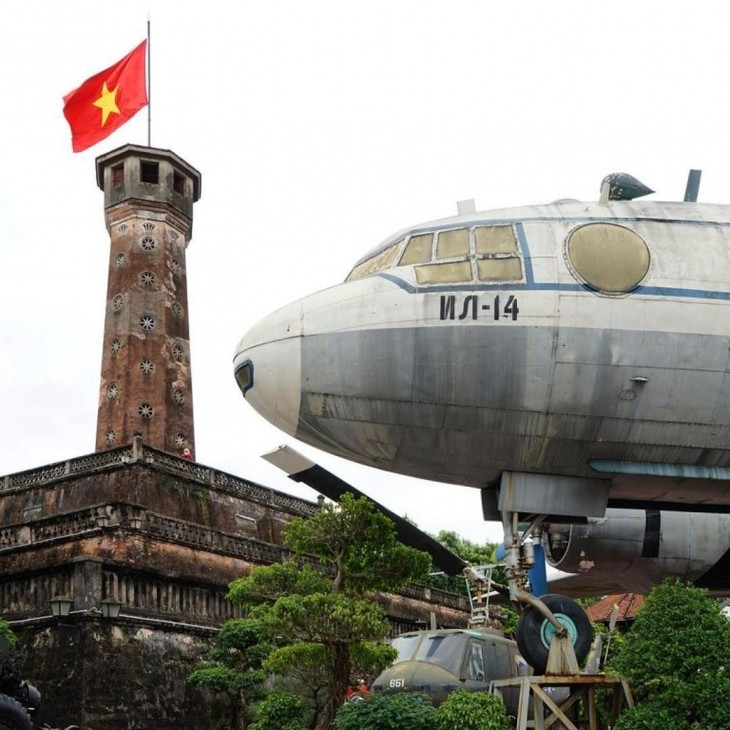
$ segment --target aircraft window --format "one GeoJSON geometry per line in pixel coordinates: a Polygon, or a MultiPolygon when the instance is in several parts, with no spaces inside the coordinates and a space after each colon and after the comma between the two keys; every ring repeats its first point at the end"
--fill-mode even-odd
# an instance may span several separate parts
{"type": "Polygon", "coordinates": [[[476,254],[480,255],[506,253],[517,253],[518,249],[514,231],[511,225],[498,225],[486,227],[476,227],[475,232],[476,254]]]}
{"type": "Polygon", "coordinates": [[[403,242],[401,240],[356,266],[348,276],[346,281],[352,281],[366,277],[393,266],[399,246],[403,242]]]}
{"type": "Polygon", "coordinates": [[[521,262],[518,257],[506,257],[504,258],[496,258],[478,259],[477,266],[478,277],[480,281],[491,281],[522,280],[522,271],[521,262]]]}
{"type": "Polygon", "coordinates": [[[431,261],[432,238],[432,234],[422,235],[412,236],[407,245],[400,262],[400,266],[431,261]]]}
{"type": "Polygon", "coordinates": [[[443,259],[461,257],[466,257],[469,252],[469,233],[467,229],[459,229],[457,230],[443,231],[438,234],[436,257],[438,259],[443,259]]]}
{"type": "Polygon", "coordinates": [[[472,277],[471,265],[469,261],[459,261],[461,262],[443,263],[416,266],[415,268],[417,283],[420,285],[424,284],[445,283],[453,283],[471,281],[472,277]]]}
{"type": "Polygon", "coordinates": [[[411,660],[422,635],[416,634],[411,635],[399,636],[391,641],[391,645],[398,653],[397,662],[411,660]]]}
{"type": "Polygon", "coordinates": [[[425,637],[413,659],[432,662],[458,675],[460,671],[466,638],[465,634],[433,634],[425,637]]]}
{"type": "Polygon", "coordinates": [[[628,292],[640,284],[648,272],[650,263],[649,249],[641,236],[626,227],[611,223],[589,223],[574,229],[569,235],[566,248],[567,258],[573,274],[580,280],[600,292],[617,294],[628,292]]]}
{"type": "Polygon", "coordinates": [[[481,644],[477,642],[470,642],[467,658],[466,679],[484,682],[485,680],[484,661],[481,644]]]}

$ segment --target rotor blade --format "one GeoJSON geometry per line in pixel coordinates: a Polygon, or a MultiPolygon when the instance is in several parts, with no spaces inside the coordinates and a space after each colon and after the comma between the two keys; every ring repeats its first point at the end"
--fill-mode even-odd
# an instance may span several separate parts
{"type": "Polygon", "coordinates": [[[467,563],[432,537],[332,473],[287,446],[283,446],[261,457],[284,471],[294,481],[306,484],[333,501],[339,501],[344,494],[349,492],[356,498],[365,497],[383,514],[393,522],[399,541],[408,546],[430,553],[434,564],[438,569],[451,576],[461,575],[467,563]]]}

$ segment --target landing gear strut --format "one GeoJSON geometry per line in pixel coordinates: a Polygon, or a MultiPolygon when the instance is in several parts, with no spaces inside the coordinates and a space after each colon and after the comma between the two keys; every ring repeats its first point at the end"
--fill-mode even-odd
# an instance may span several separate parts
{"type": "MultiPolygon", "coordinates": [[[[578,666],[587,656],[592,640],[592,627],[582,608],[569,597],[558,595],[534,596],[535,587],[544,581],[533,581],[533,593],[527,591],[528,573],[534,568],[545,568],[541,554],[542,525],[549,516],[541,511],[548,507],[552,513],[578,519],[605,513],[607,494],[605,486],[596,480],[504,472],[501,478],[498,493],[497,509],[504,528],[505,569],[511,601],[525,606],[517,627],[516,638],[522,655],[538,674],[574,674],[578,672],[578,666]],[[540,557],[536,559],[535,552],[540,552],[540,557]]],[[[542,586],[538,593],[546,592],[542,586]]]]}

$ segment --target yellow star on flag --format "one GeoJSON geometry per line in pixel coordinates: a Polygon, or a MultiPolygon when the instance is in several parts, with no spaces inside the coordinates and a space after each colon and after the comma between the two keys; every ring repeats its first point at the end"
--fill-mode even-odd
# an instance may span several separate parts
{"type": "Polygon", "coordinates": [[[108,88],[106,83],[104,81],[101,96],[92,104],[102,110],[102,117],[101,126],[103,127],[107,121],[108,118],[111,113],[121,114],[116,102],[116,95],[118,88],[118,84],[111,92],[108,88]]]}

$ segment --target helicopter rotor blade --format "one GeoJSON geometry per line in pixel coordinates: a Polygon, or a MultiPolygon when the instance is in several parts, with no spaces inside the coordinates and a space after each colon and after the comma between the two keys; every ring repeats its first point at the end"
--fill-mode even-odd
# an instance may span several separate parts
{"type": "Polygon", "coordinates": [[[282,446],[277,449],[261,456],[266,460],[284,471],[294,481],[306,484],[333,501],[339,501],[344,494],[349,492],[356,498],[365,497],[383,514],[394,523],[397,536],[402,543],[430,554],[435,566],[449,576],[460,576],[468,564],[458,556],[429,535],[403,518],[397,515],[356,488],[288,446],[282,446]]]}

